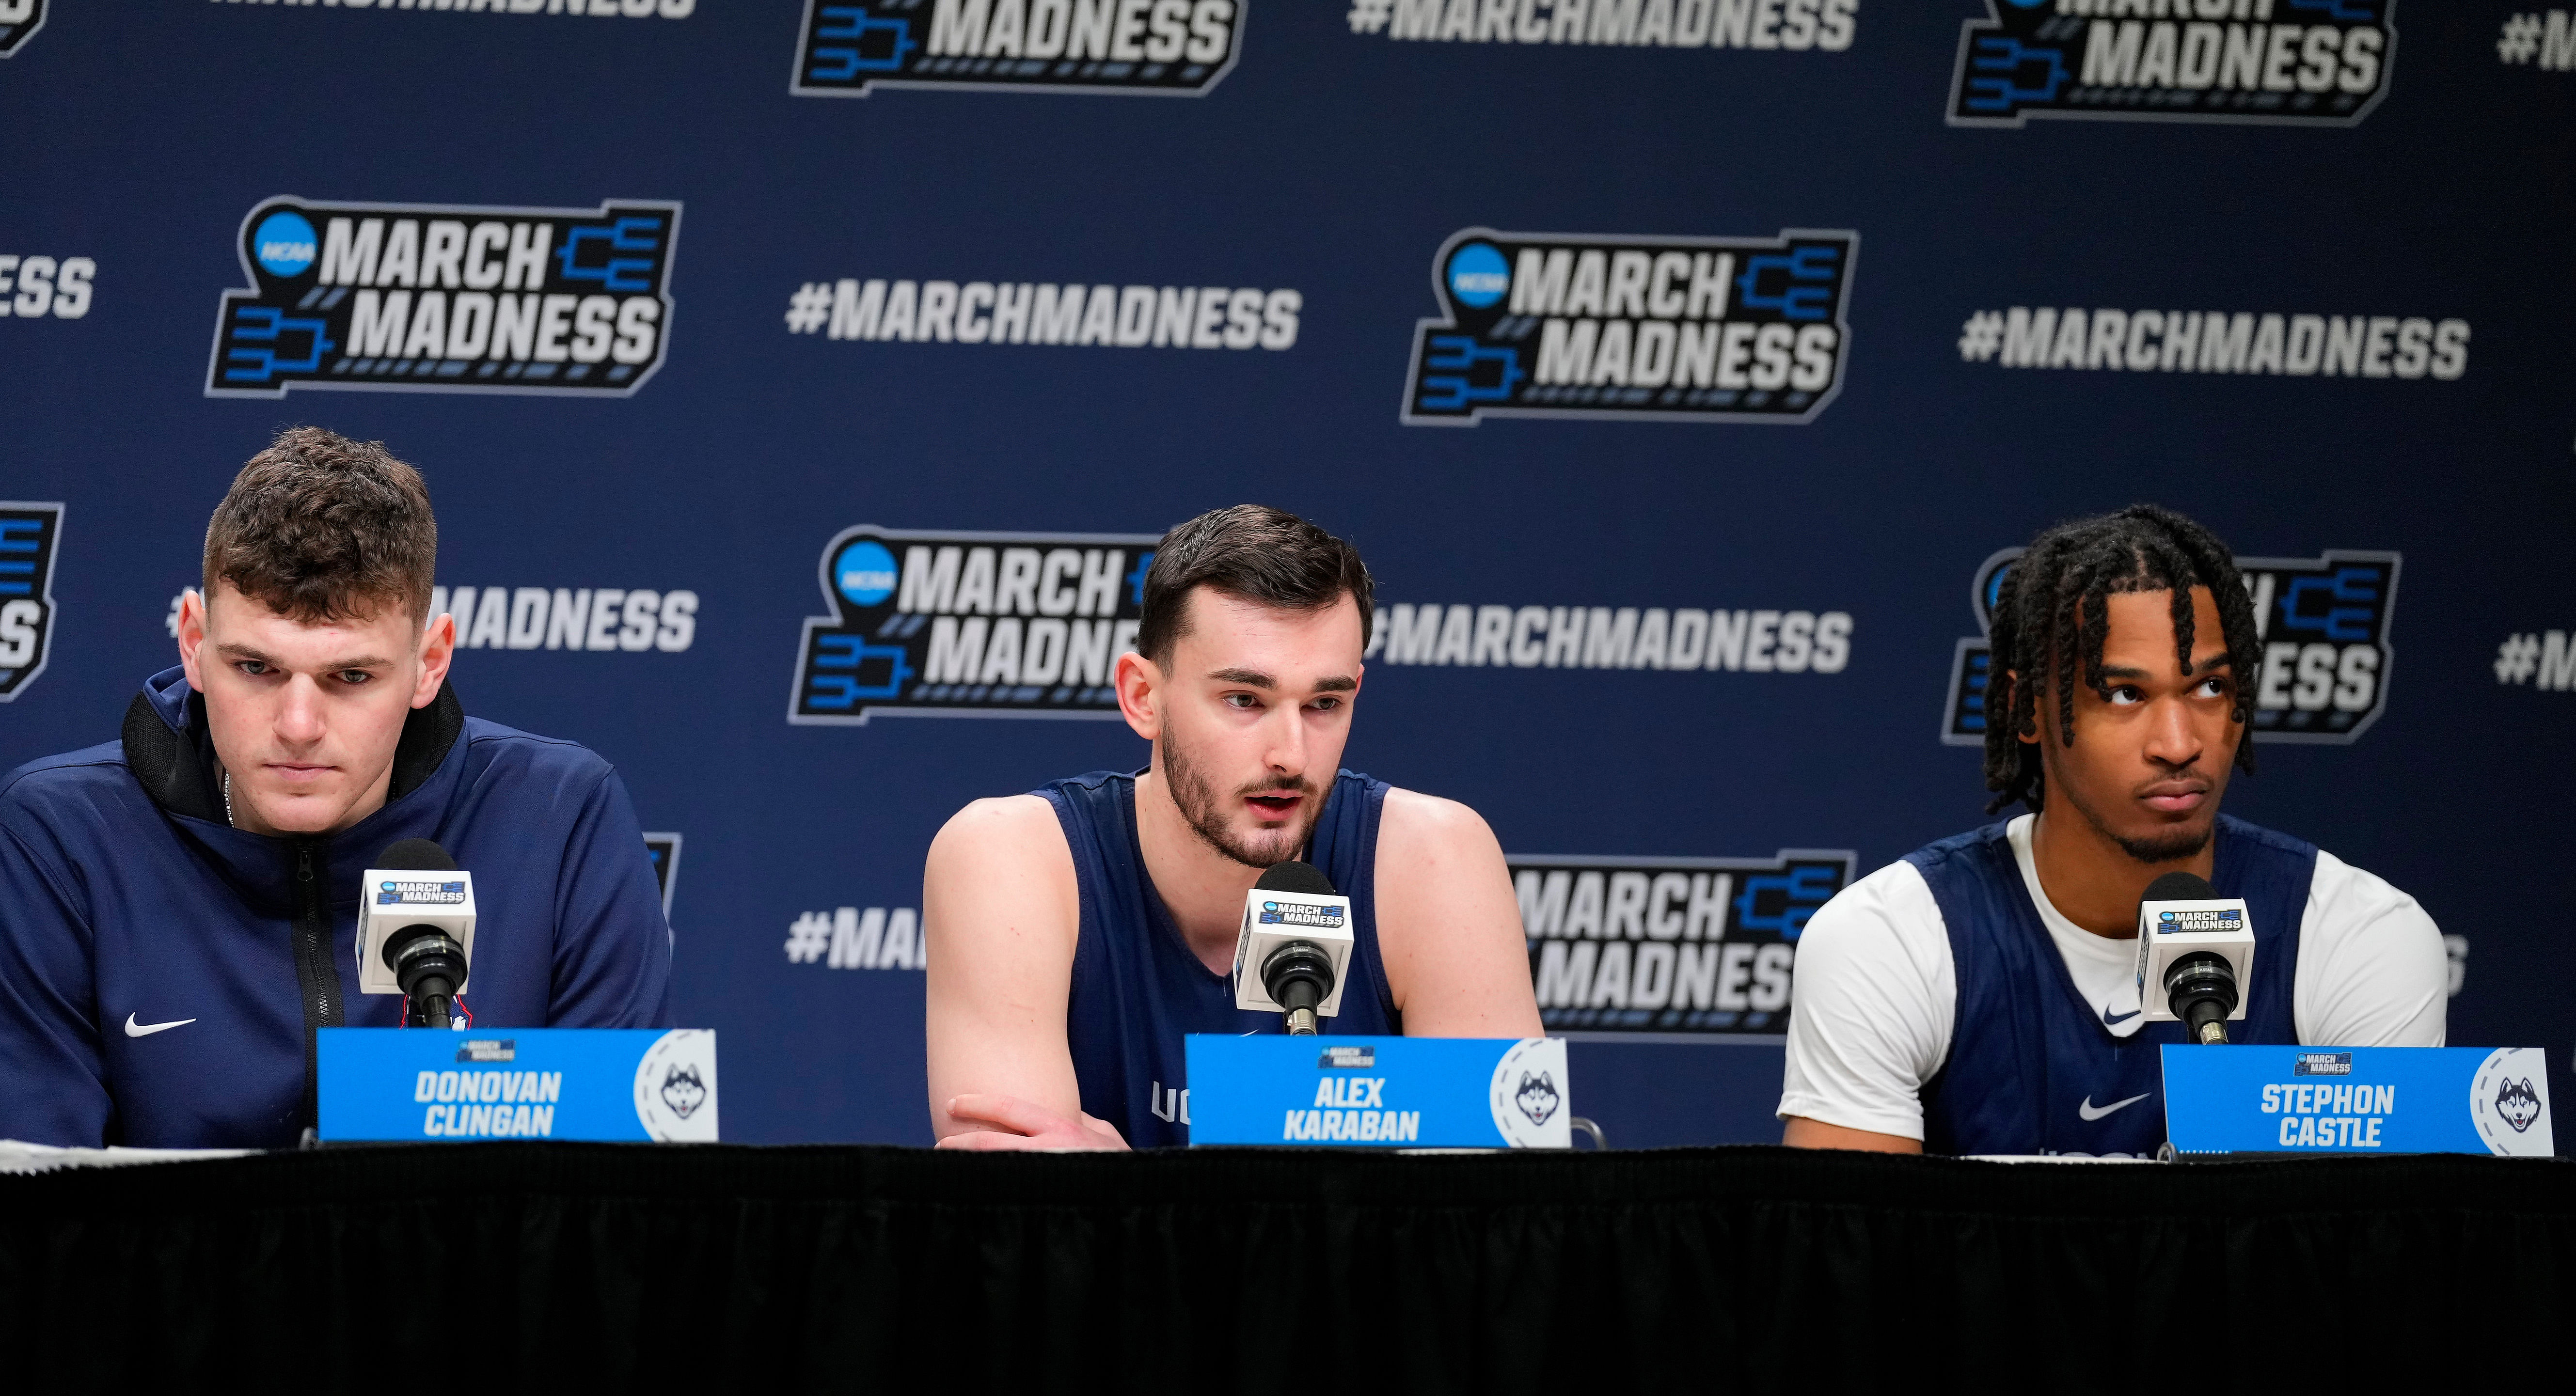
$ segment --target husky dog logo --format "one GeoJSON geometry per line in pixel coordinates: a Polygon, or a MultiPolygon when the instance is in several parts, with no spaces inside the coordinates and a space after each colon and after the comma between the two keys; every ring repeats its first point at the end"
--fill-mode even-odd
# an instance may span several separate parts
{"type": "Polygon", "coordinates": [[[1534,1036],[1509,1045],[1494,1064],[1488,1086],[1488,1102],[1493,1128],[1509,1148],[1570,1148],[1571,1087],[1565,1038],[1534,1036]]]}
{"type": "Polygon", "coordinates": [[[670,1067],[660,1090],[663,1101],[682,1119],[690,1117],[705,1100],[706,1091],[696,1067],[691,1064],[670,1067]]]}
{"type": "Polygon", "coordinates": [[[2497,1112],[2518,1133],[2526,1132],[2542,1112],[2542,1102],[2531,1081],[2506,1078],[2499,1087],[2496,1103],[2497,1112]]]}
{"type": "Polygon", "coordinates": [[[1555,1112],[1560,1102],[1560,1097],[1553,1084],[1550,1073],[1543,1071],[1535,1075],[1523,1072],[1515,1099],[1522,1113],[1534,1124],[1544,1124],[1555,1112]]]}
{"type": "Polygon", "coordinates": [[[2557,1151],[2548,1105],[2549,1084],[2545,1052],[2538,1048],[2500,1048],[2492,1051],[2470,1080],[2466,1099],[2474,1129],[2493,1155],[2548,1157],[2557,1151]]]}
{"type": "Polygon", "coordinates": [[[714,1143],[720,1140],[721,1103],[715,1031],[703,1029],[676,1029],[665,1032],[645,1051],[635,1065],[631,1086],[634,1115],[647,1137],[658,1142],[714,1143]]]}

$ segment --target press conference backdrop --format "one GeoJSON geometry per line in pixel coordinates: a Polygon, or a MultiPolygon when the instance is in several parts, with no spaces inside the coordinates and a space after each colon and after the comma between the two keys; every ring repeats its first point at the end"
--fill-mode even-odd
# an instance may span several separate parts
{"type": "Polygon", "coordinates": [[[229,476],[282,425],[384,439],[432,483],[468,711],[595,747],[624,772],[669,885],[677,1019],[723,1033],[732,1139],[925,1141],[919,874],[927,841],[964,801],[1145,758],[1105,689],[1155,536],[1209,506],[1265,500],[1356,540],[1384,603],[1347,764],[1483,811],[1512,857],[1547,1022],[1576,1037],[1574,1103],[1624,1145],[1771,1139],[1795,942],[1811,911],[1853,876],[1978,822],[1983,607],[2005,551],[2057,518],[2153,499],[2205,519],[2248,560],[2266,642],[2255,774],[2230,789],[2229,810],[2309,838],[2419,896],[2451,938],[2453,1041],[2573,1047],[2566,785],[2576,713],[2568,338],[2576,24],[2528,0],[1046,0],[0,0],[1,269],[0,762],[107,740],[140,680],[171,661],[170,615],[229,476]]]}

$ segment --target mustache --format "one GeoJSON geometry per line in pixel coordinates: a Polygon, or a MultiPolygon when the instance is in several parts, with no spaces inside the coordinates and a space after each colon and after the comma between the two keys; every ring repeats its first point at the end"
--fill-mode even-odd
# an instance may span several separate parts
{"type": "Polygon", "coordinates": [[[1247,797],[1276,792],[1315,793],[1317,787],[1310,778],[1299,776],[1274,776],[1265,780],[1246,785],[1238,790],[1238,796],[1247,797]]]}

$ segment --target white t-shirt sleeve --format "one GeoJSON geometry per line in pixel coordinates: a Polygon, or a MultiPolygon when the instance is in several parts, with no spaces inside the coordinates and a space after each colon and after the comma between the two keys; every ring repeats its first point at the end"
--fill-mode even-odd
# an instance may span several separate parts
{"type": "Polygon", "coordinates": [[[1901,860],[1852,884],[1816,912],[1801,934],[1795,962],[1793,1010],[1787,1035],[1784,1091],[1776,1114],[1920,1140],[1924,1133],[1920,1092],[1946,1059],[1956,1002],[1955,971],[1939,906],[1917,868],[1901,860]]]}
{"type": "Polygon", "coordinates": [[[2381,879],[2320,850],[2301,929],[2301,945],[2294,985],[2294,1021],[2301,1044],[2320,1046],[2443,1046],[2446,1038],[2448,968],[2446,951],[2435,923],[2414,899],[2381,879]]]}

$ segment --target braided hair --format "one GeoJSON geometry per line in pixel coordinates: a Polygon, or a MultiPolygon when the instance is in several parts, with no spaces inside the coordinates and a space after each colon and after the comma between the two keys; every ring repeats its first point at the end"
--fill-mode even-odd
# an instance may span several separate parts
{"type": "MultiPolygon", "coordinates": [[[[1984,770],[1992,814],[2019,800],[2038,811],[2045,796],[2040,748],[2020,739],[2036,734],[2041,699],[2049,696],[2062,743],[2072,744],[2076,663],[2055,661],[2079,659],[2084,682],[2107,701],[2111,690],[2102,673],[2110,594],[2169,590],[2180,670],[2188,676],[2195,642],[2192,588],[2206,586],[2214,595],[2235,684],[2234,722],[2247,723],[2261,654],[2250,595],[2229,550],[2214,534],[2190,519],[2157,505],[2136,504],[2107,515],[2064,522],[2041,533],[2007,569],[1991,611],[1984,770]]],[[[2239,740],[2234,763],[2249,773],[2254,767],[2251,740],[2239,740]]]]}

